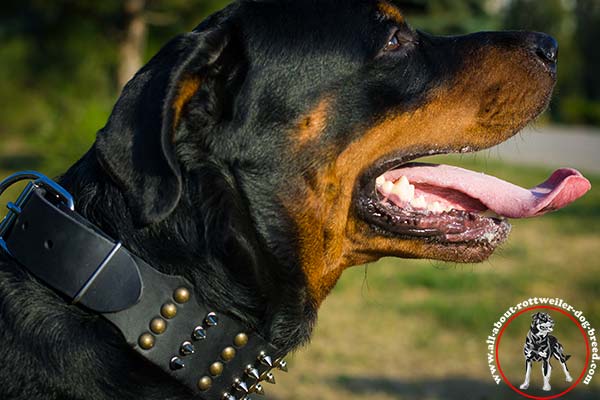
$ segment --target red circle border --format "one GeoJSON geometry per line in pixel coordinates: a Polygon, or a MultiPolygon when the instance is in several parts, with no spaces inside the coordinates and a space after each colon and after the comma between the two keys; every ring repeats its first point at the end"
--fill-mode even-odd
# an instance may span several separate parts
{"type": "Polygon", "coordinates": [[[560,308],[546,305],[539,305],[526,308],[513,315],[505,322],[500,331],[495,346],[495,360],[500,374],[505,382],[512,390],[525,397],[538,400],[551,400],[563,396],[575,388],[582,380],[588,368],[591,355],[590,346],[586,332],[580,323],[574,316],[560,308]],[[500,364],[498,351],[501,338],[507,326],[518,316],[528,311],[541,308],[545,308],[560,312],[568,317],[576,324],[583,336],[586,346],[586,359],[584,364],[585,366],[581,374],[574,384],[564,391],[554,395],[541,397],[530,395],[518,389],[507,379],[502,370],[500,364]]]}

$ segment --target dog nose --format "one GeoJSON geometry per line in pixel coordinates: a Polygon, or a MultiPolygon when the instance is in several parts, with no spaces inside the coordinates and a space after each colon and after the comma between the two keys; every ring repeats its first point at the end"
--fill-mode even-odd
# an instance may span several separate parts
{"type": "Polygon", "coordinates": [[[558,60],[558,52],[559,48],[558,43],[553,37],[545,34],[538,34],[535,40],[536,52],[537,56],[541,58],[545,62],[552,65],[556,64],[558,60]]]}

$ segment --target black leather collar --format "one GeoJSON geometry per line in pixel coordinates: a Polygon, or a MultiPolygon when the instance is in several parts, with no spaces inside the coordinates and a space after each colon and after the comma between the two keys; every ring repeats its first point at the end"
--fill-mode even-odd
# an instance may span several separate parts
{"type": "Polygon", "coordinates": [[[18,180],[33,179],[15,202],[8,204],[9,213],[0,224],[0,247],[44,284],[58,292],[68,301],[86,308],[103,316],[118,328],[127,342],[135,351],[205,399],[247,399],[250,393],[263,394],[262,382],[274,383],[273,368],[287,371],[283,353],[254,332],[247,331],[241,323],[224,314],[217,313],[195,300],[193,286],[184,277],[163,274],[110,238],[74,211],[74,203],[69,193],[57,184],[39,173],[28,171],[13,175],[0,183],[0,195],[9,186],[18,180]]]}

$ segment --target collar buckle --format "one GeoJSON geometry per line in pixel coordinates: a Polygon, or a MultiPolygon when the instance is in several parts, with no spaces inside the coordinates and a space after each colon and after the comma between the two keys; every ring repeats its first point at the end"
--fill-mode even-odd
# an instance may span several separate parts
{"type": "Polygon", "coordinates": [[[43,189],[50,194],[47,199],[56,205],[62,203],[74,212],[74,200],[70,193],[61,186],[41,173],[34,171],[21,171],[10,176],[0,182],[0,196],[11,186],[23,180],[31,180],[17,198],[16,202],[8,202],[6,206],[8,208],[8,212],[4,219],[0,222],[0,246],[7,254],[11,254],[6,244],[5,237],[10,231],[22,209],[29,199],[33,191],[37,189],[43,189]]]}

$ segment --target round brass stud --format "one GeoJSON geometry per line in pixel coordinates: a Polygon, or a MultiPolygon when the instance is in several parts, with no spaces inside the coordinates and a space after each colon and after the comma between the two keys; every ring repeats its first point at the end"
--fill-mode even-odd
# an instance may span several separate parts
{"type": "Polygon", "coordinates": [[[234,358],[236,354],[236,350],[232,347],[227,347],[222,351],[221,355],[222,359],[226,361],[230,361],[234,358]]]}
{"type": "Polygon", "coordinates": [[[207,376],[202,376],[204,377],[200,378],[197,385],[200,390],[203,391],[207,391],[212,385],[212,380],[211,378],[207,376]]]}
{"type": "Polygon", "coordinates": [[[181,304],[185,303],[189,301],[191,295],[189,290],[187,288],[183,287],[179,287],[174,291],[173,296],[174,300],[178,303],[181,304]]]}
{"type": "Polygon", "coordinates": [[[145,350],[148,350],[154,347],[155,341],[155,339],[153,335],[149,333],[145,333],[139,336],[138,343],[141,348],[145,350]]]}
{"type": "Polygon", "coordinates": [[[241,348],[247,345],[249,339],[247,334],[243,333],[240,333],[235,336],[234,341],[235,346],[236,346],[239,348],[241,348]]]}
{"type": "Polygon", "coordinates": [[[157,318],[152,319],[150,323],[150,329],[153,333],[157,334],[161,334],[164,333],[167,327],[167,324],[165,320],[159,317],[155,317],[157,318]]]}
{"type": "Polygon", "coordinates": [[[177,312],[177,308],[175,304],[171,303],[165,303],[161,308],[161,314],[164,318],[169,319],[174,318],[177,312]]]}
{"type": "Polygon", "coordinates": [[[216,377],[221,375],[223,371],[224,367],[223,363],[217,361],[210,365],[209,370],[209,371],[211,375],[216,377]]]}

